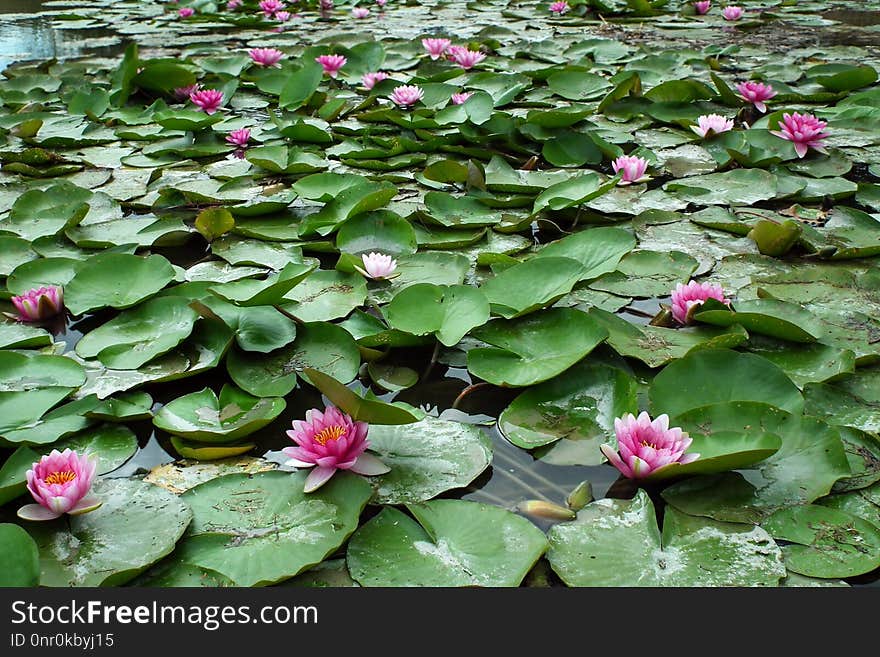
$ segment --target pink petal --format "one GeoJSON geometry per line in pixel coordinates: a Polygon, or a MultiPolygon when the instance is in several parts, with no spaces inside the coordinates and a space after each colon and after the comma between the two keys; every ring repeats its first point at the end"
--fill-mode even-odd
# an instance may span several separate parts
{"type": "Polygon", "coordinates": [[[90,512],[100,507],[103,502],[95,496],[86,496],[79,500],[68,512],[71,515],[78,515],[90,512]]]}
{"type": "Polygon", "coordinates": [[[632,478],[633,474],[631,468],[623,461],[621,459],[617,453],[610,445],[606,444],[600,445],[600,449],[605,456],[612,465],[619,470],[622,474],[628,478],[632,478]]]}
{"type": "Polygon", "coordinates": [[[633,457],[630,462],[630,466],[632,469],[632,476],[635,478],[639,478],[647,476],[652,471],[652,467],[647,463],[638,457],[633,457]]]}
{"type": "Polygon", "coordinates": [[[39,504],[28,504],[21,507],[17,513],[18,517],[25,520],[38,521],[44,521],[56,519],[63,514],[57,513],[39,504]]]}
{"type": "Polygon", "coordinates": [[[351,471],[361,475],[372,476],[380,475],[390,471],[390,467],[385,464],[373,455],[364,453],[359,456],[355,462],[350,468],[351,471]]]}
{"type": "Polygon", "coordinates": [[[329,480],[337,470],[336,468],[324,467],[315,467],[310,473],[307,478],[304,487],[304,492],[309,493],[313,492],[319,488],[329,480]]]}

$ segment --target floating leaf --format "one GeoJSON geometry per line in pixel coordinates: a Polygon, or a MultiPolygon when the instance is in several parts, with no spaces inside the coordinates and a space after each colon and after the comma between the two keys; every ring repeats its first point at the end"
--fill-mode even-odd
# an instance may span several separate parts
{"type": "Polygon", "coordinates": [[[473,328],[480,326],[489,320],[489,302],[480,290],[465,286],[440,286],[424,283],[409,286],[396,294],[384,311],[389,324],[393,328],[417,335],[435,334],[440,342],[449,347],[454,346],[473,328]]]}
{"type": "Polygon", "coordinates": [[[151,565],[172,551],[192,519],[192,513],[187,505],[176,496],[161,488],[132,479],[97,479],[91,492],[103,501],[99,508],[89,513],[41,523],[28,523],[25,528],[37,543],[40,553],[41,576],[40,583],[44,586],[116,586],[124,584],[151,565]]]}
{"type": "Polygon", "coordinates": [[[828,578],[848,577],[867,573],[880,567],[880,527],[843,511],[816,505],[804,505],[780,510],[762,522],[761,526],[778,541],[783,540],[789,543],[781,546],[786,568],[791,571],[808,576],[828,578]]]}
{"type": "Polygon", "coordinates": [[[473,336],[488,343],[494,347],[471,349],[468,353],[468,368],[472,375],[501,386],[525,386],[545,381],[561,373],[579,361],[608,336],[606,330],[586,313],[571,308],[555,308],[516,320],[495,320],[475,331],[473,336]]]}
{"type": "Polygon", "coordinates": [[[503,435],[516,446],[528,449],[554,444],[553,449],[573,455],[579,465],[597,465],[605,461],[598,447],[605,442],[614,444],[614,418],[638,411],[636,379],[622,370],[599,364],[579,363],[566,371],[564,375],[530,388],[518,396],[499,416],[498,425],[503,435]]]}
{"type": "Polygon", "coordinates": [[[36,543],[21,527],[10,523],[0,523],[0,587],[34,587],[38,585],[40,578],[39,552],[36,543]]]}
{"type": "Polygon", "coordinates": [[[570,586],[664,586],[668,587],[695,586],[776,586],[785,573],[780,551],[766,531],[756,526],[715,521],[686,515],[673,508],[665,509],[662,532],[658,529],[654,506],[647,494],[640,490],[633,500],[602,499],[591,503],[579,512],[576,522],[556,524],[549,532],[550,548],[547,557],[555,572],[570,586]]]}
{"type": "Polygon", "coordinates": [[[371,478],[376,488],[373,499],[375,504],[398,504],[423,502],[449,490],[467,486],[489,466],[492,458],[491,442],[487,435],[475,426],[433,418],[429,416],[418,422],[396,426],[372,425],[369,431],[370,450],[392,469],[386,474],[371,478]]]}
{"type": "Polygon", "coordinates": [[[208,388],[178,398],[162,407],[153,418],[153,425],[171,434],[199,442],[215,444],[226,444],[248,435],[268,424],[284,410],[286,403],[283,398],[258,398],[243,392],[232,385],[226,384],[222,389],[219,398],[208,388]]]}
{"type": "Polygon", "coordinates": [[[348,543],[347,561],[352,577],[363,586],[467,586],[516,587],[546,549],[548,543],[542,532],[526,519],[494,506],[459,500],[436,500],[417,505],[407,505],[415,520],[393,507],[385,507],[380,514],[361,527],[348,543]]]}
{"type": "Polygon", "coordinates": [[[285,580],[322,561],[340,547],[357,527],[359,515],[370,497],[371,488],[363,478],[346,472],[338,472],[317,491],[307,494],[303,492],[306,472],[290,473],[275,471],[251,475],[233,474],[218,477],[190,489],[180,498],[193,509],[193,522],[176,555],[182,563],[220,573],[241,586],[262,586],[285,580]]]}
{"type": "Polygon", "coordinates": [[[755,355],[727,350],[712,350],[696,351],[668,365],[653,379],[650,390],[651,407],[655,414],[666,413],[672,416],[681,414],[689,410],[712,404],[743,401],[766,402],[780,409],[800,414],[804,405],[800,391],[780,369],[767,360],[755,355]]]}

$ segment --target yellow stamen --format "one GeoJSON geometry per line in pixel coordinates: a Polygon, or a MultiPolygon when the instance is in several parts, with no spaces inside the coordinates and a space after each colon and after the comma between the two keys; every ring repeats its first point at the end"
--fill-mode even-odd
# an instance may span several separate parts
{"type": "Polygon", "coordinates": [[[650,447],[654,449],[659,449],[656,444],[653,443],[646,440],[642,440],[641,445],[646,447],[650,447]]]}
{"type": "Polygon", "coordinates": [[[59,471],[51,473],[45,477],[45,484],[63,484],[71,482],[76,478],[76,474],[72,471],[68,470],[69,471],[59,471]]]}
{"type": "Polygon", "coordinates": [[[337,440],[345,435],[346,431],[344,427],[338,425],[334,425],[324,429],[315,435],[314,440],[322,446],[331,440],[337,440]]]}

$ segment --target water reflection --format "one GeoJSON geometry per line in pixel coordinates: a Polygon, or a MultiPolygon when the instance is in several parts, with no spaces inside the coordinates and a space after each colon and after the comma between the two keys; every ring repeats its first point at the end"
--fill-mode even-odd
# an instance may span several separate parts
{"type": "Polygon", "coordinates": [[[60,30],[53,27],[51,18],[39,14],[43,7],[43,0],[1,0],[0,5],[0,15],[4,15],[0,22],[0,71],[15,63],[35,60],[64,59],[90,54],[114,55],[123,51],[125,45],[115,32],[102,28],[93,28],[81,30],[73,29],[60,30]]]}

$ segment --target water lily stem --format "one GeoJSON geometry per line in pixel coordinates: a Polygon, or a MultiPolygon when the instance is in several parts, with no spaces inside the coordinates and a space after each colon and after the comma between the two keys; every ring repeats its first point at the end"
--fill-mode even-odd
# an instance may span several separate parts
{"type": "Polygon", "coordinates": [[[277,304],[274,308],[283,315],[287,317],[293,321],[297,324],[303,324],[303,321],[291,313],[287,311],[277,304]]]}
{"type": "Polygon", "coordinates": [[[386,328],[390,328],[389,327],[388,323],[383,314],[378,304],[372,297],[373,296],[368,296],[368,302],[370,306],[376,314],[377,319],[381,321],[386,328]]]}
{"type": "Polygon", "coordinates": [[[431,358],[420,379],[420,382],[425,382],[432,371],[438,359],[441,345],[440,341],[435,339],[435,343],[431,358]]]}
{"type": "MultiPolygon", "coordinates": [[[[545,486],[558,492],[565,498],[570,493],[553,482],[539,474],[533,470],[527,470],[528,474],[532,476],[536,480],[545,485],[545,486]]],[[[511,457],[501,452],[495,452],[495,457],[505,461],[509,464],[514,466],[518,465],[511,457]]],[[[535,490],[527,487],[530,491],[535,490]]]]}
{"type": "MultiPolygon", "coordinates": [[[[493,473],[497,472],[506,477],[512,480],[521,488],[537,499],[545,500],[546,496],[538,490],[523,480],[523,479],[509,471],[503,467],[493,467],[493,473]]],[[[496,452],[496,458],[498,455],[496,452]]]]}
{"type": "Polygon", "coordinates": [[[455,399],[451,407],[453,409],[457,409],[460,402],[469,394],[474,390],[483,387],[490,385],[489,383],[485,382],[479,382],[470,385],[463,389],[455,399]]]}
{"type": "Polygon", "coordinates": [[[511,505],[505,500],[493,494],[473,486],[468,486],[464,490],[475,494],[492,503],[503,508],[511,509],[511,505]]]}

